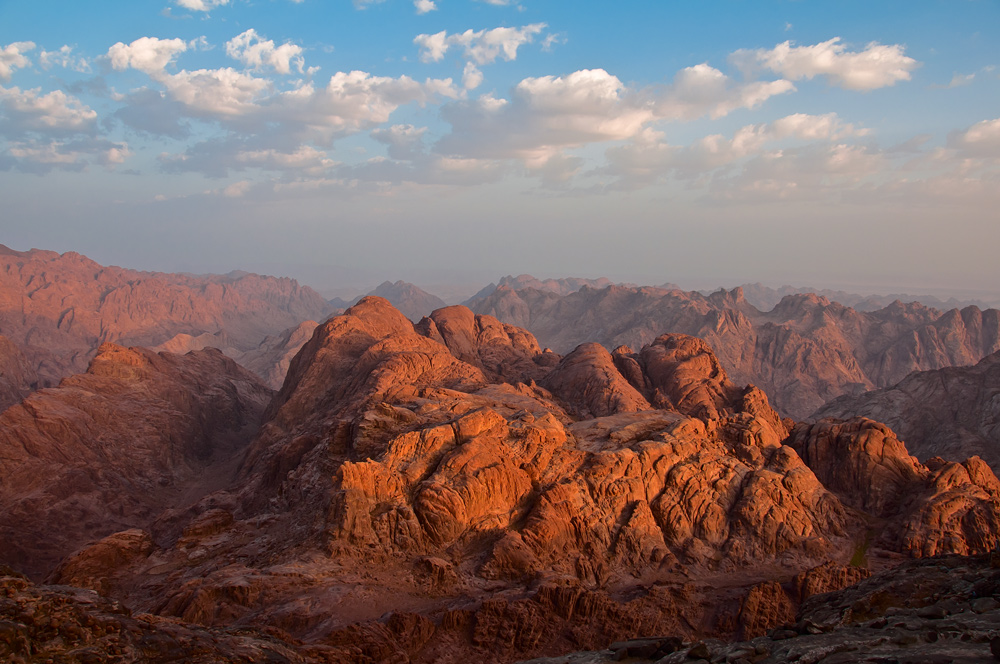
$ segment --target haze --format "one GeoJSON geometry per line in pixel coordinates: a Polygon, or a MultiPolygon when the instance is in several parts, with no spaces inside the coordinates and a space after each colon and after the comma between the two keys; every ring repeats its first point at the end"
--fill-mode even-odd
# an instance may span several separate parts
{"type": "Polygon", "coordinates": [[[153,2],[40,2],[0,2],[0,194],[4,202],[0,241],[12,247],[79,251],[104,264],[168,271],[219,272],[240,269],[295,277],[325,292],[401,278],[425,284],[469,284],[469,292],[503,274],[567,275],[703,287],[757,281],[874,291],[994,294],[1000,270],[993,251],[1000,237],[996,212],[1000,197],[1000,45],[984,26],[998,26],[1000,6],[993,2],[862,2],[554,3],[507,1],[158,0],[153,2]]]}

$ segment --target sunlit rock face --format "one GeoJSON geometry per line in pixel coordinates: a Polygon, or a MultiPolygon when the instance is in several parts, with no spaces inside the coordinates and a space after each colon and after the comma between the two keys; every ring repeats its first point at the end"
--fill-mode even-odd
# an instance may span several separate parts
{"type": "MultiPolygon", "coordinates": [[[[281,389],[267,405],[259,431],[249,427],[233,450],[232,481],[202,482],[147,524],[128,522],[93,545],[77,535],[79,550],[54,570],[51,580],[89,587],[129,602],[130,607],[207,626],[264,626],[343,661],[463,661],[472,655],[510,662],[523,657],[605,647],[613,641],[645,634],[675,634],[682,638],[760,634],[779,625],[811,594],[836,589],[864,577],[849,562],[863,544],[865,557],[884,567],[904,556],[986,552],[998,543],[998,480],[982,461],[918,463],[888,428],[868,420],[797,425],[777,415],[762,390],[733,382],[707,341],[680,334],[660,334],[638,349],[582,344],[563,357],[541,348],[531,333],[462,307],[442,308],[415,324],[382,298],[369,297],[316,328],[290,365],[281,389]]],[[[134,358],[96,375],[117,381],[149,380],[148,364],[202,360],[111,348],[110,355],[134,358]]],[[[200,383],[171,389],[178,413],[202,412],[197,421],[217,432],[195,395],[216,394],[200,383]]],[[[210,408],[221,416],[229,407],[225,401],[210,408]]],[[[94,393],[117,394],[118,382],[94,393]]]]}

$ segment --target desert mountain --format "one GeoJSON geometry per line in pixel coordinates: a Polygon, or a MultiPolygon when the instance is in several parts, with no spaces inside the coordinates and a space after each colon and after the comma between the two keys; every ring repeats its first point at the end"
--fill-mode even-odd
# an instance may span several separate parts
{"type": "Polygon", "coordinates": [[[384,298],[411,320],[417,321],[435,310],[447,306],[442,299],[423,290],[413,284],[399,280],[395,282],[385,281],[367,295],[384,298]]]}
{"type": "Polygon", "coordinates": [[[517,290],[528,288],[554,293],[558,295],[567,295],[576,291],[585,286],[596,288],[603,288],[613,284],[608,278],[591,279],[581,278],[561,278],[557,279],[551,278],[542,280],[527,274],[522,274],[517,276],[507,275],[503,277],[496,283],[489,284],[474,295],[469,301],[473,301],[491,295],[497,288],[502,287],[517,290]]]}
{"type": "Polygon", "coordinates": [[[784,286],[777,288],[772,288],[759,283],[748,283],[740,286],[747,301],[760,311],[770,311],[787,295],[813,294],[852,308],[858,311],[870,312],[884,308],[897,301],[907,303],[918,302],[926,306],[944,310],[973,306],[983,309],[995,307],[998,302],[973,299],[960,299],[953,297],[946,300],[930,295],[914,295],[903,293],[884,295],[865,295],[839,290],[784,286]]]}
{"type": "MultiPolygon", "coordinates": [[[[131,527],[151,528],[166,508],[184,508],[205,494],[227,484],[244,447],[255,432],[271,393],[256,377],[213,348],[181,356],[104,343],[86,373],[65,378],[58,387],[40,390],[0,415],[0,542],[0,564],[8,564],[37,577],[49,572],[54,564],[89,540],[131,527]]],[[[153,547],[148,534],[141,535],[143,546],[153,547]]]]}
{"type": "Polygon", "coordinates": [[[891,387],[855,395],[845,395],[825,405],[813,414],[812,419],[830,417],[844,419],[859,415],[883,422],[905,440],[908,448],[921,459],[938,456],[951,459],[975,455],[980,456],[996,470],[1000,470],[1000,353],[993,353],[973,366],[947,368],[913,373],[891,387]]]}
{"type": "MultiPolygon", "coordinates": [[[[563,357],[543,350],[529,332],[462,307],[441,308],[415,325],[384,299],[371,297],[317,327],[295,358],[232,482],[188,507],[178,504],[145,527],[122,519],[122,530],[76,552],[52,572],[52,581],[99,589],[133,609],[209,627],[255,627],[324,652],[325,661],[465,662],[471,657],[499,661],[599,647],[641,634],[676,634],[686,639],[759,633],[780,625],[809,593],[790,594],[775,611],[782,583],[823,592],[863,578],[846,563],[863,543],[876,568],[891,566],[903,556],[988,552],[1000,542],[1000,483],[982,460],[917,462],[889,429],[868,419],[798,425],[778,417],[762,391],[733,382],[707,342],[682,334],[661,334],[636,349],[584,345],[563,357]]],[[[67,461],[43,442],[18,448],[18,463],[59,470],[67,461]]],[[[89,466],[115,468],[92,482],[122,490],[119,478],[149,475],[116,465],[112,447],[89,466]]],[[[165,424],[133,433],[135,454],[154,455],[164,447],[165,424]]],[[[51,508],[35,512],[33,536],[57,530],[70,513],[51,508]]],[[[70,431],[77,415],[67,408],[49,410],[48,427],[70,431]]],[[[170,390],[188,413],[201,386],[170,390]]],[[[27,420],[42,392],[9,411],[27,420]]],[[[169,363],[195,360],[113,349],[169,363]]],[[[120,389],[115,383],[94,392],[96,401],[120,389]]],[[[70,529],[55,542],[91,535],[70,529]]],[[[84,522],[111,518],[88,508],[84,522]]],[[[232,413],[232,400],[211,410],[232,413]]]]}
{"type": "Polygon", "coordinates": [[[532,331],[542,345],[565,353],[582,343],[597,342],[609,349],[624,345],[640,349],[666,330],[706,339],[735,383],[757,385],[772,398],[778,411],[795,418],[804,418],[828,401],[841,395],[894,384],[913,371],[971,364],[1000,348],[1000,311],[973,307],[942,313],[916,303],[904,304],[897,302],[873,312],[861,312],[812,294],[786,296],[771,311],[760,311],[747,302],[740,288],[707,295],[663,288],[610,286],[602,289],[585,287],[564,297],[544,290],[498,288],[490,295],[470,303],[473,310],[532,331]]]}
{"type": "Polygon", "coordinates": [[[330,311],[330,305],[317,293],[290,280],[245,273],[203,276],[144,272],[102,266],[79,254],[34,250],[21,253],[0,245],[0,333],[19,346],[43,385],[55,385],[61,377],[84,370],[101,343],[111,342],[129,345],[152,346],[172,341],[178,350],[190,339],[196,340],[185,351],[204,345],[204,335],[219,336],[214,342],[242,351],[255,349],[267,335],[279,334],[306,320],[322,320],[330,311]]]}

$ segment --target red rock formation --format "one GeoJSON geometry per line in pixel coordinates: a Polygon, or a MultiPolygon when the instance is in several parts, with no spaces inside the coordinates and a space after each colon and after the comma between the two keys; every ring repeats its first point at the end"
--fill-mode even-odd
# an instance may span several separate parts
{"type": "Polygon", "coordinates": [[[330,311],[329,304],[315,292],[290,280],[243,273],[207,276],[142,272],[102,266],[76,253],[59,254],[47,251],[16,252],[0,245],[0,332],[22,347],[44,384],[54,385],[61,377],[84,370],[100,343],[109,342],[148,346],[160,345],[181,333],[195,337],[224,331],[229,344],[243,351],[256,347],[265,336],[290,328],[307,319],[320,320],[330,311]]]}
{"type": "MultiPolygon", "coordinates": [[[[805,591],[795,591],[794,577],[832,560],[843,566],[875,523],[872,548],[888,555],[987,550],[998,542],[996,493],[1000,483],[983,462],[918,464],[886,427],[866,421],[798,426],[792,435],[759,389],[734,386],[705,342],[682,335],[660,335],[638,352],[583,347],[562,360],[540,350],[531,335],[459,307],[437,312],[416,326],[381,298],[365,298],[344,314],[317,327],[294,361],[233,483],[189,507],[169,510],[142,532],[120,532],[78,553],[59,569],[59,577],[127,598],[135,609],[209,625],[268,626],[325,649],[333,661],[463,661],[471,657],[508,661],[666,631],[686,638],[759,632],[789,614],[805,591]]],[[[110,363],[116,376],[146,375],[139,361],[110,363]]]]}
{"type": "Polygon", "coordinates": [[[706,340],[736,384],[754,384],[767,391],[780,411],[792,417],[803,418],[827,401],[853,391],[894,384],[912,371],[970,364],[1000,349],[1000,311],[973,307],[941,313],[918,304],[895,303],[876,311],[860,312],[812,294],[787,295],[769,312],[759,311],[746,302],[741,289],[709,295],[664,288],[611,286],[600,289],[585,287],[566,296],[526,287],[516,291],[504,286],[469,303],[472,310],[530,330],[542,344],[563,353],[585,342],[597,342],[610,349],[624,344],[640,349],[665,332],[689,334],[706,340]]]}
{"type": "Polygon", "coordinates": [[[911,374],[894,386],[856,395],[845,395],[825,405],[813,414],[814,419],[831,417],[841,419],[862,416],[885,423],[905,441],[908,449],[920,459],[938,456],[956,461],[977,455],[990,464],[996,473],[1000,467],[1000,352],[989,355],[971,367],[952,367],[911,374]]]}
{"type": "Polygon", "coordinates": [[[228,480],[233,460],[259,425],[259,418],[270,393],[254,376],[214,349],[179,356],[104,344],[85,374],[65,378],[59,387],[41,390],[0,415],[0,537],[6,544],[0,551],[0,561],[35,575],[47,573],[57,561],[91,539],[133,526],[148,526],[162,509],[193,501],[228,480]],[[217,476],[202,476],[210,468],[217,476]]]}
{"type": "Polygon", "coordinates": [[[827,488],[838,495],[844,503],[878,517],[894,519],[877,534],[884,546],[918,556],[927,556],[948,553],[970,554],[991,550],[1000,543],[1000,482],[981,459],[973,457],[961,464],[932,458],[926,467],[909,455],[902,442],[884,425],[862,418],[844,422],[823,420],[815,424],[796,427],[790,442],[827,488]]]}

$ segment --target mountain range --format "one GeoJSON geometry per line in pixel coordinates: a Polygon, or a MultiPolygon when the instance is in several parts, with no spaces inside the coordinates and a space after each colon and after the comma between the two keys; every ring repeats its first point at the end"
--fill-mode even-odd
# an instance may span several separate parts
{"type": "MultiPolygon", "coordinates": [[[[501,285],[468,306],[439,307],[415,321],[382,297],[367,296],[336,316],[325,315],[332,305],[292,281],[242,274],[217,277],[139,273],[98,266],[78,255],[11,251],[0,321],[0,365],[11,405],[0,416],[0,582],[0,658],[143,661],[420,662],[509,661],[583,651],[577,658],[785,661],[876,641],[897,659],[941,649],[989,658],[990,620],[1000,616],[1000,590],[990,557],[1000,544],[1000,481],[989,464],[991,427],[998,311],[969,308],[944,313],[913,303],[863,313],[815,295],[788,295],[767,313],[748,304],[739,289],[707,295],[678,289],[586,284],[568,293],[501,285]],[[896,375],[936,364],[970,364],[915,373],[888,390],[861,392],[896,375]],[[960,632],[928,625],[964,608],[960,632]],[[940,434],[947,427],[980,436],[973,442],[940,434]],[[827,393],[843,398],[806,413],[798,416],[827,393]],[[936,409],[923,421],[912,412],[930,399],[936,409]],[[911,622],[923,637],[902,639],[911,622]]],[[[419,296],[398,281],[391,292],[419,296]]]]}

